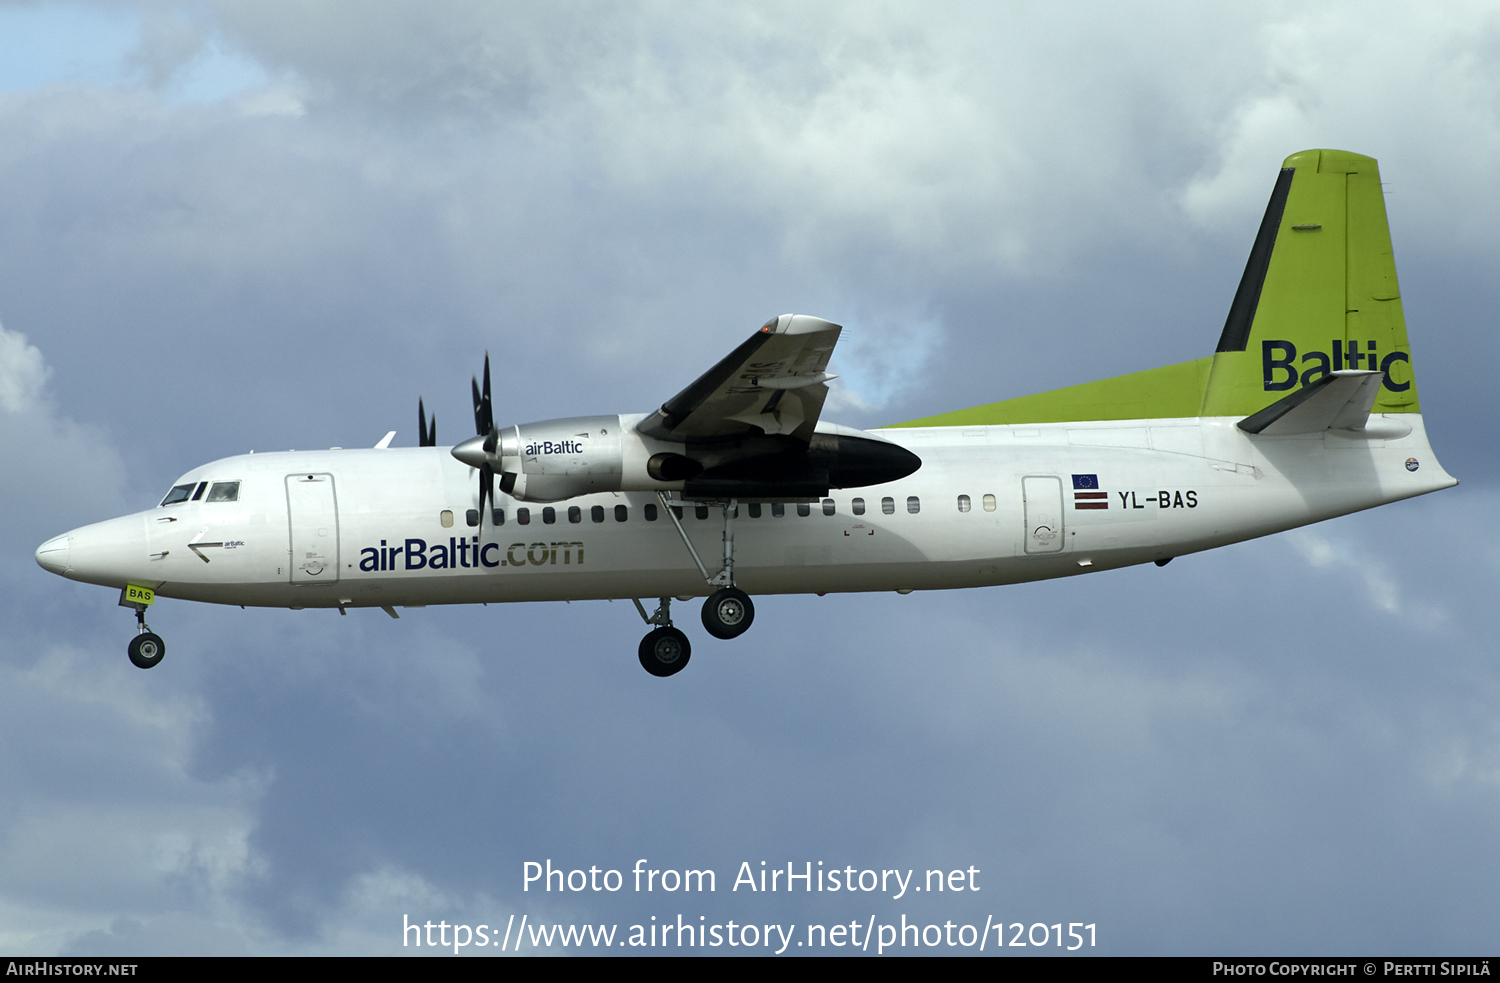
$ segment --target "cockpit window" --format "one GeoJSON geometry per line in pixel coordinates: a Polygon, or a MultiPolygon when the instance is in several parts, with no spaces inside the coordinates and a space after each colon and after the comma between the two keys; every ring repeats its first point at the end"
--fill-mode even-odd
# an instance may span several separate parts
{"type": "Polygon", "coordinates": [[[159,503],[163,506],[180,503],[188,500],[197,484],[195,483],[189,483],[173,487],[166,497],[159,503]]]}
{"type": "Polygon", "coordinates": [[[206,501],[210,503],[219,502],[237,502],[240,485],[240,481],[214,482],[209,491],[206,501]]]}

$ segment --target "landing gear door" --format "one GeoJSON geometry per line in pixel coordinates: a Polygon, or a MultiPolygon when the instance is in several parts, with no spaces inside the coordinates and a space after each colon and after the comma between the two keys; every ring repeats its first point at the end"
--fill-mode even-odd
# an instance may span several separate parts
{"type": "Polygon", "coordinates": [[[334,480],[331,474],[290,474],[285,479],[289,513],[290,545],[290,581],[294,584],[337,583],[339,574],[339,533],[334,480]]]}
{"type": "Polygon", "coordinates": [[[1054,476],[1023,476],[1023,492],[1025,523],[1025,553],[1030,554],[1042,554],[1061,552],[1065,545],[1063,522],[1063,499],[1061,478],[1054,476]]]}

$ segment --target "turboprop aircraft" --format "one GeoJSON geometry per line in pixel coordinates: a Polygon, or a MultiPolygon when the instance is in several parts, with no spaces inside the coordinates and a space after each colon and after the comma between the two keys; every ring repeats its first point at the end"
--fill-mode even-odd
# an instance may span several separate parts
{"type": "Polygon", "coordinates": [[[453,603],[630,598],[650,629],[637,650],[642,666],[656,676],[672,676],[690,661],[689,638],[672,622],[671,601],[706,596],[701,619],[709,635],[730,640],[751,627],[754,594],[925,590],[1010,584],[1169,560],[1452,486],[1429,446],[1420,411],[1376,160],[1345,152],[1310,149],[1284,161],[1214,353],[1192,361],[862,432],[820,420],[839,324],[798,314],[774,317],[705,374],[650,413],[589,416],[499,427],[493,421],[488,363],[472,390],[477,435],[441,449],[419,399],[419,447],[390,447],[393,431],[371,449],[249,454],[221,459],[183,474],[156,508],[70,531],[37,548],[39,565],[71,579],[117,588],[138,619],[129,658],[143,669],[158,664],[166,648],[144,619],[157,597],[286,608],[404,608],[453,603]],[[659,599],[648,615],[639,598],[659,599]]]}

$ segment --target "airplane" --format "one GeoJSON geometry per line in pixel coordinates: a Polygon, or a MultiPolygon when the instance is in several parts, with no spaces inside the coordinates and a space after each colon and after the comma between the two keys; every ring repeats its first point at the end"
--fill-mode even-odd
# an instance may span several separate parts
{"type": "Polygon", "coordinates": [[[650,630],[638,646],[639,663],[654,676],[672,676],[689,663],[690,639],[673,622],[670,603],[703,597],[702,626],[719,640],[739,637],[755,619],[752,595],[945,589],[1015,584],[1173,559],[1453,486],[1429,445],[1419,405],[1376,160],[1340,150],[1307,150],[1284,160],[1214,353],[1191,361],[865,431],[821,421],[840,325],[804,314],[775,317],[655,412],[577,417],[497,428],[492,412],[489,364],[471,386],[477,435],[444,450],[419,398],[419,447],[392,448],[393,430],[373,448],[250,454],[221,459],[186,472],[155,508],[69,531],[36,549],[38,564],[70,579],[114,588],[138,620],[128,657],[141,669],[160,663],[166,647],[144,617],[157,598],[297,609],[410,608],[441,604],[593,599],[630,600],[650,630]]]}

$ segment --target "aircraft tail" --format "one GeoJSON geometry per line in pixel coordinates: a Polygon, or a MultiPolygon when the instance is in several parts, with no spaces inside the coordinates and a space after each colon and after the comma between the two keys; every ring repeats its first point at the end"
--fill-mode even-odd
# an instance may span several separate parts
{"type": "Polygon", "coordinates": [[[1419,412],[1418,402],[1377,163],[1370,157],[1334,150],[1308,150],[1287,157],[1279,174],[1211,364],[1200,413],[1206,416],[1253,415],[1289,391],[1322,383],[1345,370],[1380,371],[1383,377],[1370,411],[1377,413],[1419,412]]]}
{"type": "MultiPolygon", "coordinates": [[[[1274,427],[1262,416],[1253,425],[1273,434],[1292,426],[1305,426],[1350,383],[1343,383],[1317,396],[1303,389],[1320,389],[1344,375],[1379,372],[1381,381],[1370,402],[1363,382],[1358,405],[1367,414],[1417,413],[1419,408],[1377,163],[1370,157],[1335,150],[1307,150],[1285,159],[1213,356],[911,421],[895,426],[918,427],[1216,416],[1252,417],[1267,410],[1278,420],[1307,398],[1309,405],[1274,427]]],[[[1342,403],[1329,417],[1346,426],[1342,403]]]]}

